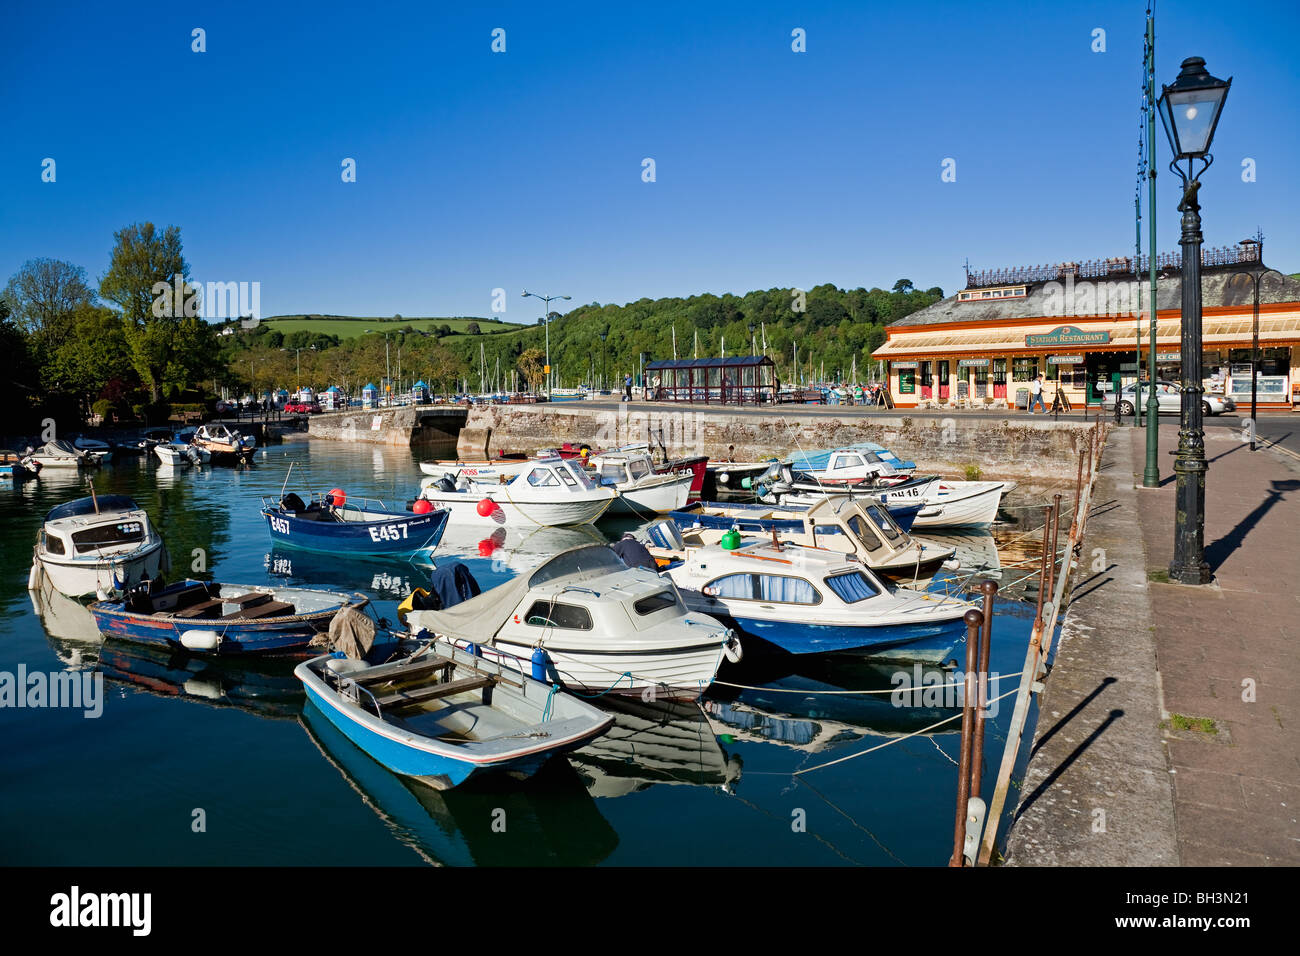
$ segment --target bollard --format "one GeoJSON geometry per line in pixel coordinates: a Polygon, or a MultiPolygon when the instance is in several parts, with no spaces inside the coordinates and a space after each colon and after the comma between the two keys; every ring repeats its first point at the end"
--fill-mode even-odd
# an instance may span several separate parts
{"type": "Polygon", "coordinates": [[[959,765],[956,816],[953,854],[949,863],[949,867],[960,867],[964,865],[965,836],[971,784],[971,754],[974,732],[975,671],[978,659],[977,654],[984,614],[973,607],[963,616],[967,630],[966,669],[964,677],[962,723],[959,765]]]}

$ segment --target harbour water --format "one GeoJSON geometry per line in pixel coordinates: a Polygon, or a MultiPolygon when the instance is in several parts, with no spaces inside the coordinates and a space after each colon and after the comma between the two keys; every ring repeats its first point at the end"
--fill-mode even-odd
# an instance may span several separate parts
{"type": "MultiPolygon", "coordinates": [[[[91,720],[75,709],[0,707],[1,863],[61,865],[108,864],[848,865],[943,865],[951,851],[960,720],[908,737],[956,713],[954,698],[895,707],[891,694],[896,673],[913,667],[845,659],[804,661],[796,672],[749,657],[724,669],[719,683],[697,705],[602,699],[617,715],[613,730],[585,751],[553,762],[525,785],[504,779],[442,793],[395,776],[364,755],[307,705],[288,663],[210,664],[101,642],[86,609],[57,595],[35,601],[26,590],[32,550],[43,515],[56,504],[88,493],[88,474],[48,470],[36,481],[0,490],[0,673],[86,671],[104,675],[103,714],[91,720]],[[877,747],[872,753],[798,776],[794,773],[877,747]]],[[[294,583],[362,591],[392,620],[399,600],[427,579],[428,569],[406,561],[346,559],[271,546],[259,509],[261,495],[277,498],[291,462],[290,491],[342,489],[395,504],[410,500],[421,476],[416,462],[439,451],[300,440],[259,450],[249,468],[210,467],[161,472],[154,458],[125,458],[93,474],[96,492],[132,495],[149,512],[168,544],[175,578],[186,575],[235,583],[294,583]]],[[[632,525],[603,523],[596,529],[511,529],[495,539],[449,530],[435,558],[464,560],[484,588],[502,582],[567,546],[617,537],[632,525]]],[[[1026,507],[1023,528],[1010,524],[962,542],[969,553],[1001,553],[1004,582],[1023,576],[1014,565],[1036,566],[1032,530],[1042,513],[1026,507]]],[[[1020,670],[1035,608],[1006,599],[997,604],[990,671],[1008,676],[1020,670]]],[[[1002,701],[985,737],[986,788],[996,772],[1013,701],[1002,701]]],[[[1013,691],[1019,678],[1009,677],[999,692],[1013,691]]]]}

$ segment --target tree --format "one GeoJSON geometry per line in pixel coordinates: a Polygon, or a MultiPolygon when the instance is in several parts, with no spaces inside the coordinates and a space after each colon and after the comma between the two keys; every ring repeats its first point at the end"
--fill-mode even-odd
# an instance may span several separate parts
{"type": "Polygon", "coordinates": [[[894,284],[892,292],[910,293],[913,289],[913,282],[909,279],[900,279],[894,284]]]}
{"type": "Polygon", "coordinates": [[[47,388],[75,392],[85,409],[110,381],[133,378],[133,367],[123,321],[112,310],[98,305],[82,304],[71,315],[71,332],[64,342],[49,356],[42,370],[42,380],[47,388]]]}
{"type": "Polygon", "coordinates": [[[95,295],[87,283],[84,268],[62,260],[39,258],[27,261],[9,281],[2,295],[14,325],[42,348],[55,348],[67,336],[69,315],[79,306],[94,303],[95,295]]]}
{"type": "Polygon", "coordinates": [[[476,322],[469,322],[466,328],[467,334],[475,335],[480,334],[480,325],[476,322]]]}
{"type": "Polygon", "coordinates": [[[129,226],[115,233],[109,270],[100,283],[100,294],[120,308],[126,324],[126,334],[135,368],[151,390],[153,402],[158,403],[168,368],[175,360],[182,317],[167,292],[159,293],[158,286],[171,288],[176,277],[182,280],[184,289],[188,289],[189,267],[183,257],[179,227],[169,226],[160,235],[152,222],[129,226]],[[164,302],[160,295],[168,295],[164,302]]]}
{"type": "Polygon", "coordinates": [[[544,367],[545,353],[539,348],[533,347],[525,350],[521,353],[517,362],[518,371],[528,385],[531,391],[537,391],[545,377],[544,367]]]}

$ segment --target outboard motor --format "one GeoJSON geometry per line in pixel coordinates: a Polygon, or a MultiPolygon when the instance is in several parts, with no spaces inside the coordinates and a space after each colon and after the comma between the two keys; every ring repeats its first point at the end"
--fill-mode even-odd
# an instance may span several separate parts
{"type": "Polygon", "coordinates": [[[281,509],[286,512],[297,514],[306,510],[306,505],[300,497],[295,493],[289,493],[283,497],[280,503],[281,509]]]}
{"type": "Polygon", "coordinates": [[[436,482],[436,487],[443,492],[454,492],[456,489],[456,482],[449,474],[445,474],[436,482]]]}

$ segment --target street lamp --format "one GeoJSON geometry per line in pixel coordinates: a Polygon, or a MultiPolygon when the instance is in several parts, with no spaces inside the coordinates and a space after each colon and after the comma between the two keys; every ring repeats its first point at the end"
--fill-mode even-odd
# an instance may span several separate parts
{"type": "MultiPolygon", "coordinates": [[[[546,368],[550,369],[549,342],[549,333],[550,313],[549,302],[553,300],[570,300],[571,296],[566,295],[560,296],[543,296],[523,290],[522,297],[536,297],[545,302],[545,312],[543,320],[546,336],[546,368]]],[[[551,373],[547,371],[547,398],[551,398],[551,373]]]]}
{"type": "Polygon", "coordinates": [[[602,367],[601,390],[603,390],[606,380],[606,347],[605,345],[609,329],[607,325],[599,334],[602,344],[602,367]]]}
{"type": "Polygon", "coordinates": [[[1207,584],[1212,576],[1204,555],[1204,508],[1207,462],[1205,457],[1202,412],[1202,356],[1201,223],[1198,199],[1199,177],[1214,161],[1209,151],[1231,80],[1217,80],[1206,71],[1204,58],[1190,57],[1184,60],[1176,83],[1164,86],[1158,105],[1173,157],[1169,167],[1183,183],[1184,193],[1177,210],[1182,213],[1180,242],[1182,253],[1181,304],[1181,414],[1178,451],[1174,467],[1176,475],[1175,536],[1170,579],[1189,585],[1207,584]],[[1185,159],[1188,171],[1184,172],[1178,164],[1185,159]],[[1199,159],[1203,165],[1197,173],[1194,162],[1199,159]]]}
{"type": "MultiPolygon", "coordinates": [[[[286,353],[290,351],[294,351],[296,358],[296,364],[297,372],[296,387],[297,391],[301,392],[301,384],[300,380],[301,376],[300,355],[302,348],[281,348],[280,351],[286,353]]],[[[308,350],[316,350],[316,345],[308,346],[308,350]]]]}
{"type": "Polygon", "coordinates": [[[1242,241],[1241,245],[1253,248],[1256,267],[1249,271],[1236,271],[1227,281],[1232,282],[1239,276],[1245,276],[1253,282],[1253,329],[1251,363],[1251,438],[1250,443],[1251,451],[1256,451],[1257,387],[1259,351],[1259,312],[1260,286],[1262,277],[1270,272],[1284,278],[1278,270],[1264,267],[1262,260],[1262,240],[1248,239],[1242,241]]]}

